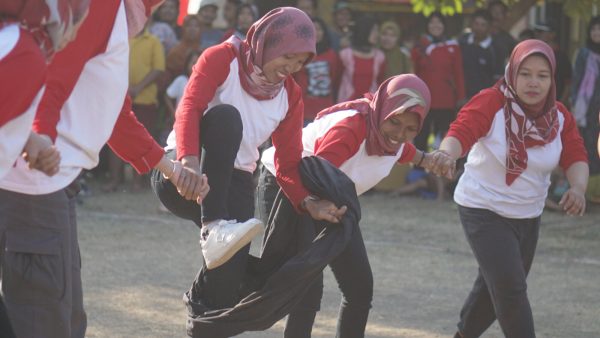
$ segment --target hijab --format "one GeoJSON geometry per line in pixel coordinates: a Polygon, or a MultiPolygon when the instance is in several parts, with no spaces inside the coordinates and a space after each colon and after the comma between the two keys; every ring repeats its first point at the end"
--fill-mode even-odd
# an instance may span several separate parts
{"type": "Polygon", "coordinates": [[[510,186],[515,180],[527,167],[528,154],[525,149],[536,146],[542,146],[553,141],[557,135],[559,126],[557,117],[555,71],[556,65],[554,53],[551,47],[541,40],[530,39],[519,43],[513,50],[505,70],[504,78],[500,79],[495,86],[505,97],[504,111],[505,121],[505,129],[507,141],[506,171],[506,184],[510,186]],[[525,104],[516,94],[516,82],[519,69],[524,60],[532,55],[539,55],[544,57],[549,63],[551,70],[551,79],[552,83],[545,99],[534,105],[525,104]]]}
{"type": "Polygon", "coordinates": [[[241,40],[235,36],[231,36],[226,42],[232,44],[236,50],[239,67],[239,74],[241,85],[246,92],[258,100],[266,100],[274,98],[283,87],[285,79],[277,83],[272,83],[268,81],[262,70],[265,64],[279,57],[289,54],[310,52],[312,56],[305,62],[308,63],[316,53],[316,33],[311,19],[301,10],[291,7],[280,7],[270,11],[250,27],[245,40],[241,40]]]}
{"type": "Polygon", "coordinates": [[[419,117],[419,131],[421,129],[426,116],[429,111],[431,102],[431,95],[428,87],[420,78],[412,74],[404,74],[391,77],[382,83],[374,94],[366,94],[365,98],[338,104],[319,112],[316,118],[318,119],[325,115],[339,111],[353,109],[366,117],[367,121],[367,126],[366,149],[369,156],[395,156],[402,145],[389,143],[383,136],[380,131],[380,127],[384,121],[398,114],[409,112],[416,113],[419,117]]]}

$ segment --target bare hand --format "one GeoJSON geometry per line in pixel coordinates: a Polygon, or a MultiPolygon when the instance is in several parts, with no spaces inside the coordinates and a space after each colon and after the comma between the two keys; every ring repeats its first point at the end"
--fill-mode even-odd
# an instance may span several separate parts
{"type": "Polygon", "coordinates": [[[36,169],[43,172],[48,176],[52,176],[59,172],[60,158],[60,154],[56,147],[54,146],[52,141],[48,135],[40,135],[32,131],[30,134],[23,150],[22,156],[28,163],[29,169],[36,169]]]}
{"type": "Polygon", "coordinates": [[[196,166],[191,163],[186,163],[182,164],[179,162],[175,162],[176,167],[175,174],[170,178],[171,182],[177,187],[179,194],[188,200],[195,200],[199,205],[208,193],[210,189],[206,175],[201,173],[199,166],[196,166]],[[181,164],[181,169],[176,168],[181,164]]]}
{"type": "Polygon", "coordinates": [[[584,194],[579,190],[572,187],[562,196],[559,205],[568,215],[573,216],[583,216],[585,210],[586,202],[584,194]]]}
{"type": "Polygon", "coordinates": [[[339,208],[332,202],[328,200],[318,200],[307,198],[304,207],[314,220],[322,220],[327,221],[333,223],[339,223],[342,217],[347,210],[346,205],[339,208]]]}
{"type": "Polygon", "coordinates": [[[449,179],[453,179],[456,173],[456,159],[454,159],[447,153],[441,150],[436,150],[432,152],[425,155],[426,156],[423,162],[422,167],[429,171],[438,176],[445,177],[449,179]]]}

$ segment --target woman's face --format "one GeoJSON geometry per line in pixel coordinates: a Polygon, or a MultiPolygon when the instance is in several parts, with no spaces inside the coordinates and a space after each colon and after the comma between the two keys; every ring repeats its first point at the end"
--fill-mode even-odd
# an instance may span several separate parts
{"type": "Polygon", "coordinates": [[[316,22],[313,22],[315,28],[316,36],[316,42],[318,43],[322,41],[324,36],[324,31],[320,23],[315,21],[316,22]]]}
{"type": "Polygon", "coordinates": [[[552,75],[550,65],[548,61],[545,57],[538,55],[531,55],[523,61],[517,73],[516,86],[515,90],[517,95],[521,101],[528,105],[536,105],[546,99],[552,84],[552,75]]]}
{"type": "Polygon", "coordinates": [[[597,44],[600,43],[600,24],[596,24],[591,27],[590,36],[590,40],[591,38],[592,42],[597,44]]]}
{"type": "Polygon", "coordinates": [[[390,50],[397,46],[398,44],[398,38],[399,38],[395,31],[391,28],[386,28],[381,32],[380,39],[380,43],[381,47],[385,50],[390,50]]]}
{"type": "Polygon", "coordinates": [[[405,113],[396,114],[386,119],[380,126],[380,132],[387,143],[395,145],[401,144],[407,142],[411,142],[417,136],[419,129],[419,114],[412,112],[403,112],[405,113]]]}
{"type": "Polygon", "coordinates": [[[214,5],[208,5],[201,8],[198,13],[198,16],[202,23],[209,26],[212,25],[212,24],[217,17],[217,10],[218,8],[214,5]]]}
{"type": "Polygon", "coordinates": [[[263,72],[268,81],[272,83],[279,83],[292,74],[300,70],[311,55],[308,51],[303,53],[296,53],[286,54],[270,61],[263,65],[263,72]]]}
{"type": "Polygon", "coordinates": [[[178,10],[176,2],[172,0],[167,0],[159,7],[158,11],[158,15],[161,21],[169,23],[175,22],[177,18],[178,12],[178,10]]]}
{"type": "Polygon", "coordinates": [[[435,37],[440,37],[443,35],[444,31],[444,25],[440,18],[436,17],[432,17],[429,21],[428,26],[428,30],[429,34],[435,37]]]}
{"type": "Polygon", "coordinates": [[[379,37],[379,27],[378,25],[374,25],[371,30],[369,36],[368,40],[370,44],[374,46],[377,44],[379,37]]]}
{"type": "Polygon", "coordinates": [[[199,41],[201,34],[201,28],[200,23],[195,17],[186,20],[183,25],[182,34],[185,40],[192,41],[199,41]]]}
{"type": "Polygon", "coordinates": [[[247,7],[243,7],[240,11],[237,18],[238,28],[239,28],[243,30],[248,30],[254,22],[254,16],[251,9],[247,7]]]}

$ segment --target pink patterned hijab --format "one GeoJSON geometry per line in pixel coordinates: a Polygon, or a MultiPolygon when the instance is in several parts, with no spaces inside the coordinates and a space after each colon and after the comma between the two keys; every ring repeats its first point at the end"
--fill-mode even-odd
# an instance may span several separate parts
{"type": "Polygon", "coordinates": [[[495,88],[502,92],[505,98],[504,112],[507,143],[506,171],[506,184],[510,186],[515,180],[527,167],[528,156],[526,150],[531,147],[542,146],[553,141],[557,135],[559,126],[558,121],[556,103],[556,87],[554,78],[555,70],[555,57],[552,48],[541,40],[530,39],[520,43],[514,48],[506,68],[504,78],[498,81],[495,88]],[[521,65],[526,58],[534,54],[544,56],[550,64],[552,83],[547,97],[536,105],[528,105],[521,101],[516,92],[517,75],[521,65]]]}
{"type": "Polygon", "coordinates": [[[367,129],[366,148],[368,155],[389,156],[395,156],[403,144],[394,144],[387,142],[380,132],[381,123],[395,115],[410,112],[418,114],[419,118],[419,132],[422,127],[423,122],[429,111],[431,103],[431,95],[428,87],[420,78],[412,74],[404,74],[391,77],[382,83],[374,95],[366,94],[365,98],[341,103],[326,109],[318,113],[317,119],[330,113],[343,110],[354,109],[367,116],[367,129]]]}
{"type": "Polygon", "coordinates": [[[2,0],[0,3],[0,27],[7,22],[19,22],[23,28],[29,31],[40,45],[40,47],[47,57],[50,58],[61,43],[64,37],[73,34],[76,25],[84,18],[89,8],[90,0],[2,0]]]}
{"type": "Polygon", "coordinates": [[[239,66],[239,74],[241,83],[244,90],[257,99],[262,100],[271,99],[277,95],[283,86],[285,80],[278,83],[270,83],[263,74],[262,68],[266,63],[286,54],[310,52],[311,56],[307,62],[316,54],[316,33],[311,19],[301,10],[291,7],[282,7],[271,10],[251,26],[247,34],[246,39],[242,41],[234,35],[226,41],[236,47],[239,66]]]}

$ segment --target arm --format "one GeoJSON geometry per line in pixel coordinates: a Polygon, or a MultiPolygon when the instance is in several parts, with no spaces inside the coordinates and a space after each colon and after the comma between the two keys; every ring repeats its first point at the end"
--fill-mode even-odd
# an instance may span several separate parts
{"type": "Polygon", "coordinates": [[[152,84],[156,83],[163,73],[163,71],[154,69],[156,70],[154,70],[150,71],[140,82],[130,87],[128,93],[132,98],[134,98],[147,87],[152,84]]]}

